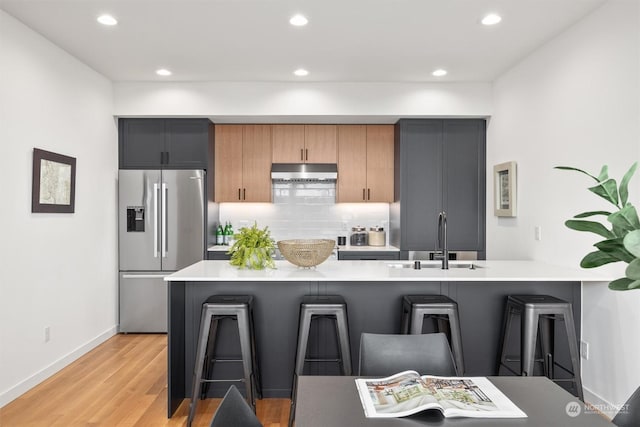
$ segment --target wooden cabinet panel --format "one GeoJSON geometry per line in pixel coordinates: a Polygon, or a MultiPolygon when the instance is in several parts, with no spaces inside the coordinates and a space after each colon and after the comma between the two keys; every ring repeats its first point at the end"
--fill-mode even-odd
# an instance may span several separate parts
{"type": "Polygon", "coordinates": [[[243,151],[242,155],[243,187],[243,201],[250,202],[271,202],[271,156],[272,152],[271,139],[271,125],[245,125],[243,131],[243,151]]]}
{"type": "Polygon", "coordinates": [[[337,125],[304,125],[305,156],[305,162],[310,163],[337,163],[337,125]]]}
{"type": "Polygon", "coordinates": [[[338,170],[337,193],[337,202],[362,202],[366,201],[367,178],[366,161],[366,150],[367,146],[365,125],[337,125],[338,141],[338,170]]]}
{"type": "Polygon", "coordinates": [[[215,125],[215,191],[214,200],[217,202],[237,202],[241,201],[243,182],[243,125],[215,125]]]}
{"type": "Polygon", "coordinates": [[[216,137],[215,146],[215,202],[271,202],[271,180],[270,176],[272,151],[271,142],[271,125],[217,125],[215,133],[216,137]]]}
{"type": "Polygon", "coordinates": [[[337,202],[393,202],[394,194],[394,125],[338,125],[338,187],[337,202]]]}
{"type": "Polygon", "coordinates": [[[273,155],[272,159],[273,163],[299,163],[304,162],[305,146],[305,125],[272,125],[272,132],[273,155]]]}
{"type": "Polygon", "coordinates": [[[367,152],[367,201],[372,202],[393,202],[394,194],[394,125],[367,125],[366,130],[367,152]]]}
{"type": "Polygon", "coordinates": [[[273,163],[337,163],[337,134],[336,125],[272,125],[273,163]]]}

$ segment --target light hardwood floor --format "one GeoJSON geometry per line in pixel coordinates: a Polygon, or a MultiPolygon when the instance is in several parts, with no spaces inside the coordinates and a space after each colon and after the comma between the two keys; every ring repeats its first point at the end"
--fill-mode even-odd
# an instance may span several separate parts
{"type": "MultiPolygon", "coordinates": [[[[0,426],[143,426],[184,426],[186,422],[189,401],[185,400],[171,419],[167,419],[167,335],[139,334],[115,336],[58,373],[7,405],[0,409],[0,426]]],[[[265,427],[283,427],[287,425],[290,405],[290,399],[262,399],[257,402],[257,415],[265,427]]],[[[220,399],[208,399],[199,401],[194,426],[208,426],[220,399]]]]}

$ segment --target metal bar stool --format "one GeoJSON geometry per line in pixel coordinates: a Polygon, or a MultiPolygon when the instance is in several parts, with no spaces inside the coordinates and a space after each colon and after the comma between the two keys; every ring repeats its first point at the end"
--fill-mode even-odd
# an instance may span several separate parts
{"type": "Polygon", "coordinates": [[[446,333],[448,338],[455,361],[457,374],[464,375],[464,364],[458,307],[457,302],[443,295],[409,295],[403,297],[401,326],[403,334],[422,334],[423,324],[425,317],[430,317],[437,322],[437,331],[446,333]]]}
{"type": "Polygon", "coordinates": [[[293,378],[291,401],[291,408],[289,420],[289,426],[293,425],[295,414],[295,403],[297,391],[297,377],[303,374],[305,362],[338,362],[341,367],[342,374],[346,376],[352,375],[352,367],[348,327],[346,302],[341,296],[333,295],[324,295],[322,296],[304,296],[300,305],[300,312],[298,328],[298,335],[295,368],[293,378]],[[307,358],[307,351],[310,329],[312,320],[323,317],[335,319],[336,332],[339,354],[336,359],[321,359],[307,358]]]}
{"type": "Polygon", "coordinates": [[[210,297],[203,303],[193,376],[192,391],[187,426],[190,426],[195,416],[198,398],[204,398],[209,384],[216,382],[245,382],[247,401],[255,413],[255,396],[261,397],[261,390],[257,360],[253,319],[252,311],[253,307],[253,296],[245,295],[215,295],[210,297]],[[236,320],[240,339],[241,359],[218,359],[214,357],[215,346],[218,330],[218,322],[225,318],[231,318],[236,320]],[[243,378],[237,379],[209,379],[215,362],[241,362],[243,366],[243,378]]]}
{"type": "Polygon", "coordinates": [[[548,295],[510,295],[507,299],[504,315],[498,361],[496,371],[499,376],[501,366],[517,375],[530,376],[534,375],[534,362],[543,362],[544,375],[555,382],[573,382],[579,398],[583,401],[583,392],[580,373],[577,339],[571,303],[548,295]],[[572,368],[569,370],[554,360],[554,320],[564,320],[564,322],[572,368]],[[506,347],[509,337],[514,316],[519,316],[521,330],[520,357],[507,357],[506,347]],[[555,377],[554,372],[556,366],[573,376],[568,379],[555,377]],[[535,354],[538,335],[538,330],[540,337],[540,346],[544,357],[536,359],[535,354]],[[506,362],[516,362],[520,361],[520,370],[516,371],[508,366],[506,362]]]}

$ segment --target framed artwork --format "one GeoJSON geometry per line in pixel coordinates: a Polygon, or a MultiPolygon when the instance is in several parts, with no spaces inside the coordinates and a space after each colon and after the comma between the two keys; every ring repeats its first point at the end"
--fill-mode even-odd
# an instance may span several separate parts
{"type": "Polygon", "coordinates": [[[34,147],[33,156],[32,201],[32,212],[37,213],[73,213],[75,206],[75,192],[76,160],[75,158],[35,148],[34,147]]]}
{"type": "Polygon", "coordinates": [[[499,164],[494,166],[494,215],[501,217],[516,217],[516,162],[512,161],[499,164]]]}

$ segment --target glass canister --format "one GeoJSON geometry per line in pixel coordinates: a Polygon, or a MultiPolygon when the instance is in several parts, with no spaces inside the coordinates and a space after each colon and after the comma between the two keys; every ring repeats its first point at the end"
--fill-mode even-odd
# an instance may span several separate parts
{"type": "Polygon", "coordinates": [[[350,239],[350,244],[353,246],[364,246],[368,245],[368,234],[365,227],[361,226],[356,226],[352,228],[350,239]]]}
{"type": "Polygon", "coordinates": [[[379,226],[370,227],[368,234],[368,242],[369,246],[385,246],[386,242],[386,234],[383,228],[379,226]]]}

